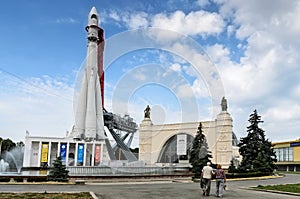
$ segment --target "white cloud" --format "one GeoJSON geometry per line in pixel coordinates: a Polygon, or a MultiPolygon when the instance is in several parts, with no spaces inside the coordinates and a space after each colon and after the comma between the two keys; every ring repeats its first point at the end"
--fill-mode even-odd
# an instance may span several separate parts
{"type": "Polygon", "coordinates": [[[245,2],[233,0],[221,1],[221,15],[225,18],[230,19],[233,25],[236,38],[241,40],[243,44],[239,43],[238,48],[245,50],[244,56],[240,58],[239,62],[232,62],[227,49],[221,45],[213,45],[207,48],[207,51],[216,63],[222,77],[229,104],[229,111],[232,113],[234,121],[234,128],[239,134],[246,131],[247,122],[240,121],[242,117],[246,121],[250,113],[255,109],[261,114],[265,122],[264,127],[267,133],[273,140],[288,139],[295,139],[298,131],[299,133],[299,122],[295,121],[300,118],[299,105],[300,96],[299,93],[299,78],[300,74],[299,69],[300,57],[298,52],[300,51],[300,43],[298,38],[300,33],[300,27],[298,23],[300,19],[300,1],[289,1],[289,3],[280,0],[274,1],[257,1],[245,2]],[[283,131],[290,136],[282,136],[283,131]]]}
{"type": "Polygon", "coordinates": [[[182,98],[186,98],[187,99],[193,97],[195,97],[195,94],[192,89],[190,85],[188,84],[182,84],[184,85],[180,85],[178,88],[178,89],[177,93],[178,97],[182,98]]]}
{"type": "Polygon", "coordinates": [[[222,17],[216,13],[211,13],[203,10],[197,11],[192,11],[186,14],[179,10],[168,14],[164,13],[160,13],[153,15],[148,14],[144,12],[139,12],[127,13],[129,12],[118,13],[115,11],[110,11],[109,17],[118,22],[123,22],[129,29],[133,29],[149,27],[153,27],[175,31],[184,34],[193,36],[196,35],[200,35],[204,36],[214,34],[218,34],[222,32],[224,28],[225,24],[222,17]]]}
{"type": "Polygon", "coordinates": [[[126,12],[118,12],[115,10],[110,10],[108,17],[118,22],[125,23],[126,26],[130,29],[135,29],[147,27],[149,26],[148,15],[147,13],[143,12],[136,12],[132,13],[126,12]]]}
{"type": "Polygon", "coordinates": [[[204,84],[206,83],[204,82],[200,79],[196,79],[193,83],[192,88],[195,93],[195,94],[197,97],[198,98],[206,98],[210,97],[210,95],[209,91],[207,87],[208,86],[204,84]]]}
{"type": "Polygon", "coordinates": [[[300,109],[300,104],[295,104],[293,100],[283,100],[279,103],[281,104],[276,104],[276,106],[271,107],[263,114],[265,114],[265,118],[268,118],[268,120],[273,121],[289,122],[290,121],[299,120],[300,118],[300,113],[299,115],[300,109]]]}
{"type": "Polygon", "coordinates": [[[182,68],[184,72],[188,75],[192,77],[196,77],[198,72],[197,71],[195,68],[187,65],[184,65],[182,68]]]}
{"type": "Polygon", "coordinates": [[[68,18],[59,18],[54,21],[54,23],[61,24],[75,24],[80,22],[75,19],[71,17],[68,18]]]}
{"type": "Polygon", "coordinates": [[[264,0],[266,1],[255,0],[245,3],[243,1],[233,0],[226,0],[222,3],[221,10],[221,14],[226,18],[232,18],[235,26],[239,27],[237,30],[237,37],[241,39],[247,38],[257,31],[266,30],[270,31],[270,36],[275,37],[279,36],[286,40],[291,40],[295,39],[297,34],[300,28],[298,24],[300,17],[299,8],[300,10],[299,1],[295,0],[292,0],[288,2],[280,0],[264,0]]]}
{"type": "Polygon", "coordinates": [[[43,136],[47,137],[48,136],[64,137],[67,130],[71,130],[73,123],[73,115],[72,104],[73,88],[60,79],[57,79],[46,76],[42,78],[32,78],[25,81],[20,79],[3,74],[0,75],[3,81],[0,86],[2,91],[8,88],[9,92],[1,92],[0,97],[0,118],[1,138],[9,138],[15,141],[24,141],[25,135],[25,131],[28,130],[31,135],[43,136]]]}
{"type": "Polygon", "coordinates": [[[300,81],[298,84],[294,86],[291,90],[291,95],[293,98],[300,99],[300,81]]]}
{"type": "Polygon", "coordinates": [[[236,29],[233,25],[228,25],[227,28],[227,35],[230,36],[235,33],[236,29]]]}
{"type": "Polygon", "coordinates": [[[218,63],[222,65],[225,64],[230,61],[230,53],[229,49],[224,46],[221,44],[214,44],[216,45],[209,46],[207,47],[205,51],[206,51],[208,55],[213,61],[216,65],[218,63]]]}
{"type": "Polygon", "coordinates": [[[141,12],[137,13],[135,13],[131,15],[127,16],[129,17],[125,19],[125,21],[129,26],[130,30],[131,29],[143,28],[148,27],[149,23],[147,19],[148,16],[147,13],[141,12]]]}
{"type": "Polygon", "coordinates": [[[209,0],[197,0],[197,4],[201,7],[204,7],[210,4],[209,0]]]}
{"type": "Polygon", "coordinates": [[[171,65],[170,68],[172,70],[176,72],[181,72],[181,68],[180,64],[176,63],[175,63],[171,65]]]}
{"type": "Polygon", "coordinates": [[[158,14],[153,17],[151,24],[152,27],[156,27],[164,29],[172,30],[183,34],[190,35],[203,35],[218,34],[223,31],[224,26],[224,22],[221,16],[216,13],[212,13],[201,10],[199,11],[191,12],[187,14],[181,11],[177,11],[168,15],[163,13],[158,14]]]}
{"type": "Polygon", "coordinates": [[[120,21],[121,19],[117,12],[115,10],[111,10],[109,14],[109,17],[116,21],[120,21]]]}

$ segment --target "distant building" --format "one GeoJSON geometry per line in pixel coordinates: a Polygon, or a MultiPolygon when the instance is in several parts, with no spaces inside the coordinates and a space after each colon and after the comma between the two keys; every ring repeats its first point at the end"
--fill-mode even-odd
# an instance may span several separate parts
{"type": "Polygon", "coordinates": [[[58,156],[62,157],[62,162],[67,166],[99,166],[105,164],[107,165],[109,159],[105,141],[95,141],[87,142],[83,140],[74,140],[73,137],[55,138],[57,137],[46,137],[34,136],[26,135],[25,141],[25,145],[23,165],[24,168],[29,167],[44,167],[51,166],[58,156]]]}
{"type": "Polygon", "coordinates": [[[277,161],[276,165],[278,166],[278,170],[291,171],[300,171],[300,140],[294,140],[294,141],[274,142],[272,143],[273,145],[274,150],[276,154],[277,161]]]}

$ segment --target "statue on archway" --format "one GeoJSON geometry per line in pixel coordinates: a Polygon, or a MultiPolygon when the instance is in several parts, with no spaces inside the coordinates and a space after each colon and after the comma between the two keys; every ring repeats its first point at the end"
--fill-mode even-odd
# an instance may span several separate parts
{"type": "Polygon", "coordinates": [[[227,111],[227,101],[223,95],[222,101],[221,99],[221,103],[222,111],[227,111]]]}
{"type": "Polygon", "coordinates": [[[150,120],[150,112],[151,110],[148,104],[146,108],[144,111],[144,118],[149,118],[150,120]]]}

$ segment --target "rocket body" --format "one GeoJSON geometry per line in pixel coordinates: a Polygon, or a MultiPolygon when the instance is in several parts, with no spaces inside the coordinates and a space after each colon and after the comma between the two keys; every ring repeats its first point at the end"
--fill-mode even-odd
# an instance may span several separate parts
{"type": "MultiPolygon", "coordinates": [[[[100,84],[101,75],[103,75],[103,60],[99,55],[99,45],[103,39],[103,30],[98,27],[98,23],[99,17],[97,11],[94,6],[89,13],[88,21],[88,25],[86,28],[88,41],[87,52],[86,65],[83,77],[78,100],[77,109],[75,113],[75,123],[73,131],[73,137],[77,139],[94,140],[104,139],[106,137],[104,134],[103,107],[103,96],[101,93],[102,90],[100,84]],[[102,71],[99,71],[99,65],[102,66],[102,71]],[[100,35],[102,38],[98,39],[100,35]],[[102,62],[100,65],[99,62],[102,62]]],[[[103,47],[100,53],[103,56],[103,47]]]]}

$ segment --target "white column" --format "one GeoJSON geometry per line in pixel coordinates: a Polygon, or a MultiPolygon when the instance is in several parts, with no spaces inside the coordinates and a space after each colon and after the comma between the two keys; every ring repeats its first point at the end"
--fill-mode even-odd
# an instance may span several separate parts
{"type": "Polygon", "coordinates": [[[70,166],[68,165],[69,159],[69,150],[70,144],[71,143],[67,142],[66,149],[66,166],[70,166]]]}
{"type": "Polygon", "coordinates": [[[34,165],[31,165],[33,157],[32,146],[32,140],[28,138],[26,138],[25,141],[24,157],[23,163],[23,167],[29,167],[34,165]]]}
{"type": "Polygon", "coordinates": [[[61,142],[58,142],[57,151],[56,157],[59,157],[60,155],[60,148],[61,142]]]}
{"type": "Polygon", "coordinates": [[[75,149],[75,155],[74,166],[77,166],[78,150],[78,142],[76,142],[75,149]]]}
{"type": "Polygon", "coordinates": [[[39,144],[39,148],[38,152],[39,150],[38,157],[38,165],[36,166],[40,167],[41,165],[41,159],[42,147],[42,143],[40,140],[39,144]]]}
{"type": "Polygon", "coordinates": [[[86,166],[86,161],[87,147],[87,143],[84,143],[84,149],[83,153],[84,151],[83,162],[83,166],[86,166]]]}
{"type": "Polygon", "coordinates": [[[94,162],[95,158],[94,160],[95,150],[95,143],[93,143],[92,146],[92,159],[91,166],[94,166],[94,162]]]}
{"type": "Polygon", "coordinates": [[[51,166],[51,164],[50,160],[51,154],[52,143],[53,142],[49,141],[48,148],[48,158],[47,165],[50,166],[51,166]]]}

